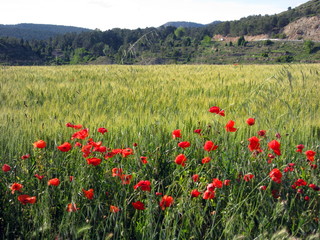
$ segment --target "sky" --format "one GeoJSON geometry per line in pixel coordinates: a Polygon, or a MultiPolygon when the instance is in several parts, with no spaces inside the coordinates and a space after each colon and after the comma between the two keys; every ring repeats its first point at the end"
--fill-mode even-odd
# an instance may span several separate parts
{"type": "Polygon", "coordinates": [[[271,15],[285,11],[290,7],[293,8],[307,2],[309,0],[0,0],[0,24],[36,23],[39,24],[51,24],[81,27],[92,29],[99,29],[103,31],[114,28],[120,28],[133,29],[151,27],[158,27],[170,21],[182,21],[195,22],[205,24],[218,20],[224,21],[231,20],[236,20],[250,15],[267,14],[271,15]]]}

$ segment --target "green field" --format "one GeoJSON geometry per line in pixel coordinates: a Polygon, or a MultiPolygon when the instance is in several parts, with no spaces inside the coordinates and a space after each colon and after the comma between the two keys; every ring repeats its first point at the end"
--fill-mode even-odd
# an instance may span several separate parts
{"type": "Polygon", "coordinates": [[[319,169],[320,123],[320,78],[319,65],[234,65],[214,66],[204,65],[182,66],[65,66],[43,67],[1,67],[0,75],[0,165],[9,164],[12,170],[0,172],[0,231],[2,239],[237,239],[315,239],[319,238],[319,217],[320,201],[318,189],[308,185],[320,186],[319,169]],[[132,148],[134,154],[124,157],[119,154],[105,160],[106,152],[95,151],[84,157],[80,147],[73,147],[77,141],[84,145],[100,142],[107,150],[132,148]],[[207,186],[215,177],[221,181],[230,180],[230,185],[215,187],[213,199],[203,199],[207,186]],[[78,130],[66,127],[67,123],[80,124],[89,129],[89,136],[84,139],[70,139],[78,130]],[[124,185],[119,177],[112,177],[112,168],[123,168],[123,174],[132,175],[131,183],[124,185]],[[255,136],[260,139],[261,152],[248,150],[249,138],[255,136]],[[145,191],[133,188],[140,180],[148,180],[151,184],[151,191],[145,191]],[[36,203],[20,204],[17,196],[25,194],[36,197],[36,203]],[[282,172],[281,183],[273,182],[269,176],[270,171],[276,168],[282,172]],[[162,210],[159,204],[164,195],[173,196],[174,203],[162,210]],[[281,143],[281,155],[276,154],[267,146],[273,139],[281,143]],[[220,147],[216,150],[208,152],[203,149],[204,143],[210,140],[220,147]],[[73,146],[69,152],[62,152],[56,147],[67,141],[73,146]],[[225,117],[208,111],[211,106],[218,106],[225,111],[225,117]],[[225,126],[229,120],[234,120],[236,132],[226,132],[225,126]],[[102,163],[96,166],[87,164],[86,159],[93,157],[101,159],[102,163]],[[182,153],[187,159],[184,166],[175,163],[175,158],[182,153]],[[23,189],[12,194],[10,187],[15,183],[23,184],[23,189]],[[33,143],[41,139],[47,143],[45,148],[34,148],[33,143]],[[144,202],[145,210],[138,210],[133,207],[132,202],[144,202]],[[316,151],[315,159],[307,161],[306,150],[316,151]],[[86,198],[83,190],[94,189],[94,199],[86,198]],[[53,178],[60,178],[59,186],[50,186],[46,183],[53,178]],[[174,129],[181,129],[182,138],[171,138],[174,129]],[[176,145],[183,141],[190,141],[191,147],[184,149],[176,145]],[[73,212],[66,211],[69,203],[77,205],[78,210],[73,212]],[[196,188],[201,194],[197,197],[191,197],[190,192],[196,188]],[[249,126],[245,121],[249,118],[255,118],[255,125],[249,126]],[[306,146],[301,153],[295,152],[298,144],[306,146]],[[101,126],[109,130],[104,135],[97,131],[101,126]],[[110,212],[110,205],[120,208],[119,212],[110,212]],[[303,179],[308,183],[301,186],[297,184],[297,179],[303,179]],[[148,157],[148,164],[141,163],[140,156],[148,157]],[[190,177],[197,173],[200,177],[196,183],[190,177]],[[266,136],[258,136],[258,130],[266,130],[266,136]],[[211,157],[210,162],[202,164],[203,157],[211,157]],[[289,163],[295,164],[292,171],[286,171],[289,163]],[[253,178],[247,182],[247,174],[254,174],[253,178]],[[30,154],[29,159],[20,159],[24,154],[30,154]],[[35,178],[35,174],[44,175],[42,180],[35,178]],[[201,129],[201,135],[194,133],[194,129],[201,129]]]}

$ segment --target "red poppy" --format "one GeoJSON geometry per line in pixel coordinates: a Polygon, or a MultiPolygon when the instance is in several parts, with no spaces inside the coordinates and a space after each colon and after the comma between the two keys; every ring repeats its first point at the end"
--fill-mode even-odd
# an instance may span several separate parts
{"type": "Polygon", "coordinates": [[[143,181],[139,181],[134,187],[134,189],[140,188],[142,191],[149,191],[150,193],[151,189],[151,185],[150,181],[146,180],[141,180],[143,181]]]}
{"type": "Polygon", "coordinates": [[[316,191],[320,191],[320,187],[316,186],[318,185],[312,184],[307,185],[311,188],[316,191]]]}
{"type": "Polygon", "coordinates": [[[193,181],[196,182],[199,180],[199,175],[198,174],[194,174],[192,177],[193,181]]]}
{"type": "Polygon", "coordinates": [[[237,128],[234,128],[235,122],[233,120],[229,120],[225,127],[226,131],[229,132],[236,132],[237,130],[237,128]]]}
{"type": "Polygon", "coordinates": [[[82,190],[84,194],[87,199],[92,200],[94,196],[94,189],[91,189],[87,190],[83,189],[82,190]]]}
{"type": "Polygon", "coordinates": [[[266,135],[266,130],[259,130],[258,133],[258,135],[263,137],[264,136],[266,135]]]}
{"type": "Polygon", "coordinates": [[[223,185],[228,186],[230,185],[231,180],[226,179],[228,180],[224,180],[223,185]]]}
{"type": "Polygon", "coordinates": [[[316,153],[316,152],[311,150],[307,150],[305,153],[306,156],[309,161],[314,161],[314,157],[316,153]]]}
{"type": "Polygon", "coordinates": [[[255,136],[252,137],[247,140],[250,142],[248,146],[248,147],[251,152],[255,150],[256,150],[260,152],[263,151],[260,148],[260,139],[259,139],[255,136]]]}
{"type": "Polygon", "coordinates": [[[182,166],[185,166],[185,163],[187,160],[186,156],[183,154],[179,154],[175,159],[175,163],[182,166]]]}
{"type": "Polygon", "coordinates": [[[160,192],[156,192],[155,195],[158,196],[162,196],[164,194],[160,192]]]}
{"type": "Polygon", "coordinates": [[[260,186],[259,189],[262,190],[266,190],[267,188],[267,186],[263,185],[264,186],[260,186]]]}
{"type": "Polygon", "coordinates": [[[20,191],[21,192],[22,187],[23,189],[23,185],[18,183],[13,183],[10,188],[12,191],[11,193],[14,194],[16,190],[17,191],[20,191]]]}
{"type": "Polygon", "coordinates": [[[191,197],[198,197],[201,193],[196,189],[195,189],[191,191],[191,197]]]}
{"type": "Polygon", "coordinates": [[[28,195],[19,195],[18,197],[18,201],[19,201],[24,205],[28,203],[33,204],[35,203],[37,199],[36,200],[36,196],[32,196],[32,197],[28,195]]]}
{"type": "Polygon", "coordinates": [[[159,204],[162,210],[164,210],[168,207],[172,206],[174,202],[174,201],[173,197],[166,195],[164,195],[161,200],[159,204]]]}
{"type": "Polygon", "coordinates": [[[66,142],[61,145],[57,147],[60,151],[65,152],[67,152],[71,150],[72,149],[72,145],[70,143],[66,142]]]}
{"type": "Polygon", "coordinates": [[[5,172],[7,172],[11,170],[11,168],[8,164],[4,164],[2,167],[2,171],[5,172]]]}
{"type": "Polygon", "coordinates": [[[213,145],[215,144],[211,141],[206,141],[203,148],[204,148],[204,150],[209,152],[217,149],[218,147],[218,145],[213,145]]]}
{"type": "Polygon", "coordinates": [[[173,139],[177,138],[181,138],[182,137],[181,132],[181,130],[179,129],[175,129],[177,130],[172,131],[172,137],[173,139]]]}
{"type": "Polygon", "coordinates": [[[190,145],[190,142],[186,141],[182,142],[180,142],[179,141],[178,146],[184,149],[190,147],[191,143],[190,145]]]}
{"type": "Polygon", "coordinates": [[[296,152],[298,152],[302,153],[302,149],[303,150],[305,146],[302,144],[300,144],[295,147],[297,148],[296,152]]]}
{"type": "Polygon", "coordinates": [[[253,118],[248,118],[246,121],[246,123],[250,126],[254,125],[255,123],[255,119],[253,118]]]}
{"type": "Polygon", "coordinates": [[[74,181],[74,176],[69,176],[69,181],[72,182],[74,181]]]}
{"type": "Polygon", "coordinates": [[[198,135],[201,135],[201,131],[203,130],[200,129],[196,129],[195,128],[194,133],[200,134],[198,135]]]}
{"type": "Polygon", "coordinates": [[[126,185],[124,184],[130,184],[132,177],[132,175],[128,175],[124,174],[120,176],[122,183],[122,184],[126,185]]]}
{"type": "Polygon", "coordinates": [[[207,186],[207,190],[210,191],[214,191],[216,187],[215,186],[213,183],[209,183],[207,186]]]}
{"type": "Polygon", "coordinates": [[[24,160],[29,158],[30,156],[30,154],[26,154],[26,155],[21,156],[21,160],[22,158],[24,160]]]}
{"type": "Polygon", "coordinates": [[[75,212],[79,210],[79,208],[77,208],[76,204],[72,203],[69,203],[67,206],[67,207],[66,211],[69,212],[75,212]]]}
{"type": "Polygon", "coordinates": [[[133,143],[133,146],[136,147],[139,145],[137,143],[133,143]]]}
{"type": "Polygon", "coordinates": [[[210,108],[209,111],[209,112],[219,114],[217,115],[225,116],[225,114],[224,110],[223,110],[220,108],[216,106],[214,106],[210,108]]]}
{"type": "Polygon", "coordinates": [[[245,174],[243,178],[244,180],[244,181],[248,182],[255,177],[254,176],[253,174],[246,174],[246,176],[245,174]]]}
{"type": "Polygon", "coordinates": [[[76,132],[72,135],[71,139],[84,139],[88,137],[89,136],[88,129],[85,129],[81,130],[77,132],[76,132]]]}
{"type": "Polygon", "coordinates": [[[120,168],[113,168],[112,171],[112,177],[117,177],[115,176],[121,177],[121,176],[123,172],[124,171],[120,168]]]}
{"type": "Polygon", "coordinates": [[[202,164],[209,163],[211,160],[211,158],[209,157],[204,157],[202,160],[202,164]]]}
{"type": "Polygon", "coordinates": [[[33,143],[34,148],[45,148],[46,146],[46,142],[42,140],[39,140],[33,143]]]}
{"type": "Polygon", "coordinates": [[[215,191],[211,191],[207,190],[203,193],[203,199],[211,199],[215,198],[215,191]]]}
{"type": "Polygon", "coordinates": [[[147,164],[148,163],[147,158],[148,157],[142,156],[141,155],[140,159],[143,164],[147,164]]]}
{"type": "Polygon", "coordinates": [[[133,155],[134,154],[133,149],[129,148],[125,148],[124,150],[123,148],[121,152],[122,156],[122,157],[126,157],[130,155],[133,155]]]}
{"type": "Polygon", "coordinates": [[[272,180],[273,181],[277,183],[281,183],[282,179],[281,180],[282,176],[282,172],[279,169],[275,168],[269,173],[269,176],[272,180]]]}
{"type": "Polygon", "coordinates": [[[103,153],[107,151],[107,148],[104,146],[97,146],[99,147],[95,147],[93,150],[93,152],[98,152],[103,153]]]}
{"type": "Polygon", "coordinates": [[[115,213],[116,213],[120,211],[120,208],[116,206],[110,205],[110,212],[115,213]]]}
{"type": "Polygon", "coordinates": [[[73,145],[76,147],[82,147],[82,144],[79,142],[77,142],[73,145]]]}
{"type": "Polygon", "coordinates": [[[107,132],[109,131],[105,128],[101,127],[100,129],[99,127],[97,131],[102,134],[106,133],[107,132]]]}
{"type": "Polygon", "coordinates": [[[86,159],[87,163],[87,164],[95,166],[99,165],[101,163],[101,159],[97,158],[93,157],[95,158],[88,158],[86,159]]]}
{"type": "Polygon", "coordinates": [[[75,125],[71,123],[67,123],[66,126],[66,127],[70,127],[76,129],[81,129],[83,126],[79,124],[77,125],[75,125]]]}
{"type": "Polygon", "coordinates": [[[35,174],[34,177],[39,178],[37,179],[42,180],[44,177],[44,175],[39,176],[41,175],[37,174],[35,174]]]}
{"type": "Polygon", "coordinates": [[[298,179],[294,184],[297,186],[306,186],[307,184],[307,182],[306,181],[302,179],[298,179]]]}
{"type": "Polygon", "coordinates": [[[273,150],[276,155],[281,155],[280,147],[280,143],[276,140],[272,140],[272,141],[268,143],[268,147],[273,150]]]}
{"type": "Polygon", "coordinates": [[[223,186],[223,182],[220,180],[216,178],[214,178],[212,184],[213,182],[213,185],[217,188],[222,188],[223,186]]]}
{"type": "Polygon", "coordinates": [[[138,201],[136,202],[132,202],[132,205],[135,209],[140,210],[145,210],[145,207],[144,203],[140,202],[142,201],[138,201]]]}
{"type": "Polygon", "coordinates": [[[55,186],[59,186],[60,182],[61,181],[57,178],[52,178],[54,179],[50,179],[48,182],[48,186],[52,185],[55,186]]]}

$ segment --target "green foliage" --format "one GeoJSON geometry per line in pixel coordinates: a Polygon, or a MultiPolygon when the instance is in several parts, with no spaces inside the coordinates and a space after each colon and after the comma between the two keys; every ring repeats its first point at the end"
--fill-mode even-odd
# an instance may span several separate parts
{"type": "Polygon", "coordinates": [[[247,42],[246,41],[244,37],[245,36],[241,36],[237,41],[237,46],[245,46],[247,42]]]}
{"type": "Polygon", "coordinates": [[[311,54],[312,53],[314,49],[314,45],[315,45],[313,41],[309,40],[305,40],[307,41],[304,41],[304,47],[305,51],[307,54],[311,54]]]}

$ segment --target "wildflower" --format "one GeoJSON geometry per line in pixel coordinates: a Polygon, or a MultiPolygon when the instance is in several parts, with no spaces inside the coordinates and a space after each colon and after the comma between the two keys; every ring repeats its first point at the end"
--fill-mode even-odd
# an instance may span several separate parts
{"type": "Polygon", "coordinates": [[[61,181],[57,178],[52,178],[54,179],[50,179],[48,182],[48,186],[52,185],[55,186],[59,186],[60,182],[61,181]]]}
{"type": "Polygon", "coordinates": [[[147,158],[148,157],[142,156],[141,155],[140,159],[142,163],[143,164],[147,164],[148,163],[147,158]]]}
{"type": "Polygon", "coordinates": [[[185,155],[183,154],[179,154],[175,159],[175,163],[182,166],[185,166],[185,163],[187,159],[185,155]]]}
{"type": "Polygon", "coordinates": [[[172,132],[172,137],[173,139],[177,138],[181,138],[182,137],[181,132],[181,130],[179,129],[175,130],[172,132]]]}
{"type": "Polygon", "coordinates": [[[4,164],[2,167],[2,171],[5,172],[7,172],[11,170],[11,168],[8,164],[4,164]]]}
{"type": "Polygon", "coordinates": [[[29,158],[30,156],[30,154],[26,154],[26,155],[21,156],[21,160],[22,158],[24,160],[29,158]]]}
{"type": "Polygon", "coordinates": [[[16,190],[17,191],[20,191],[21,192],[22,187],[23,189],[23,185],[18,183],[13,183],[10,188],[12,191],[11,193],[14,194],[16,190]]]}
{"type": "Polygon", "coordinates": [[[195,183],[196,182],[199,180],[199,175],[198,174],[194,174],[192,177],[192,179],[195,183]]]}
{"type": "Polygon", "coordinates": [[[191,197],[198,197],[201,193],[196,189],[195,189],[191,191],[191,197]]]}
{"type": "Polygon", "coordinates": [[[215,186],[213,183],[211,183],[207,185],[207,190],[210,191],[214,191],[216,187],[215,186]]]}
{"type": "Polygon", "coordinates": [[[216,187],[214,188],[222,188],[223,186],[223,182],[217,178],[214,178],[212,183],[214,183],[212,184],[216,187]]]}
{"type": "Polygon", "coordinates": [[[320,191],[320,187],[316,186],[318,185],[312,184],[307,185],[311,188],[316,191],[320,191]]]}
{"type": "Polygon", "coordinates": [[[41,175],[38,174],[36,174],[33,176],[40,180],[42,180],[44,177],[44,175],[39,176],[41,175]]]}
{"type": "Polygon", "coordinates": [[[66,142],[61,145],[57,147],[60,151],[65,152],[66,152],[70,151],[72,147],[70,143],[66,142]]]}
{"type": "Polygon", "coordinates": [[[72,182],[74,181],[74,176],[69,176],[69,181],[72,182]]]}
{"type": "Polygon", "coordinates": [[[223,185],[228,186],[230,185],[231,180],[227,180],[229,179],[223,181],[223,185]]]}
{"type": "Polygon", "coordinates": [[[161,200],[159,204],[162,210],[164,210],[168,207],[172,206],[174,202],[174,201],[173,197],[166,195],[164,195],[161,200]]]}
{"type": "Polygon", "coordinates": [[[201,131],[203,130],[200,129],[196,129],[195,128],[194,133],[200,134],[198,135],[201,135],[201,131]]]}
{"type": "Polygon", "coordinates": [[[255,119],[253,118],[248,118],[246,121],[246,123],[250,126],[254,125],[255,123],[255,119]]]}
{"type": "Polygon", "coordinates": [[[204,150],[209,152],[217,149],[218,147],[218,145],[216,145],[211,141],[206,141],[203,148],[204,148],[204,150]]]}
{"type": "Polygon", "coordinates": [[[140,201],[135,201],[137,202],[132,202],[132,205],[135,209],[140,210],[145,210],[145,206],[144,203],[143,203],[140,201]]]}
{"type": "Polygon", "coordinates": [[[309,161],[314,161],[314,157],[316,153],[316,152],[311,150],[307,150],[305,153],[306,156],[309,161]]]}
{"type": "Polygon", "coordinates": [[[130,155],[133,155],[134,154],[133,149],[129,148],[124,148],[126,149],[122,149],[121,153],[122,157],[126,157],[130,155]]]}
{"type": "Polygon", "coordinates": [[[89,131],[88,129],[85,129],[81,130],[77,132],[76,132],[72,135],[71,139],[84,139],[88,137],[89,135],[88,131],[89,131]]]}
{"type": "Polygon", "coordinates": [[[306,186],[307,184],[307,182],[306,181],[302,179],[298,179],[294,184],[297,186],[306,186]]]}
{"type": "Polygon", "coordinates": [[[121,176],[123,172],[122,168],[113,168],[112,171],[112,177],[117,177],[115,176],[121,177],[121,176]]]}
{"type": "Polygon", "coordinates": [[[235,122],[232,120],[228,121],[228,122],[225,127],[226,131],[229,132],[236,132],[237,130],[238,129],[234,128],[235,122]]]}
{"type": "Polygon", "coordinates": [[[211,160],[211,158],[209,157],[204,157],[202,160],[202,164],[209,163],[211,160]]]}
{"type": "Polygon", "coordinates": [[[259,139],[255,136],[254,136],[248,139],[249,143],[248,147],[251,152],[255,150],[257,150],[259,152],[263,151],[260,148],[260,139],[259,139]]]}
{"type": "Polygon", "coordinates": [[[76,204],[72,203],[69,203],[67,206],[66,211],[69,212],[75,212],[79,210],[79,208],[77,208],[76,204]]]}
{"type": "Polygon", "coordinates": [[[266,135],[266,130],[259,130],[258,133],[258,135],[262,137],[266,135]]]}
{"type": "Polygon", "coordinates": [[[35,203],[37,199],[36,200],[36,196],[32,196],[32,197],[28,195],[19,195],[18,197],[18,201],[19,201],[24,205],[28,203],[33,204],[35,203]]]}
{"type": "Polygon", "coordinates": [[[269,176],[272,180],[273,181],[277,183],[281,183],[282,179],[280,178],[282,178],[282,174],[280,170],[276,168],[274,168],[269,174],[269,176]]]}
{"type": "Polygon", "coordinates": [[[260,186],[259,189],[265,191],[267,188],[267,186],[263,185],[264,186],[260,186]]]}
{"type": "Polygon", "coordinates": [[[94,189],[91,189],[87,190],[83,189],[82,190],[84,194],[87,199],[92,200],[94,196],[94,189]]]}
{"type": "Polygon", "coordinates": [[[304,199],[305,201],[309,201],[310,199],[310,197],[309,196],[305,196],[304,199]]]}
{"type": "Polygon", "coordinates": [[[295,147],[297,148],[296,152],[298,152],[302,153],[302,149],[303,150],[305,146],[302,144],[300,144],[295,147]]]}
{"type": "Polygon", "coordinates": [[[86,159],[87,163],[87,164],[95,166],[99,165],[101,163],[101,159],[97,158],[93,157],[95,158],[88,158],[86,159]]]}
{"type": "Polygon", "coordinates": [[[244,181],[248,182],[255,177],[254,176],[253,174],[252,174],[247,174],[243,176],[244,181]]]}
{"type": "Polygon", "coordinates": [[[268,143],[268,147],[273,150],[276,155],[281,155],[280,147],[280,143],[276,140],[272,140],[272,141],[268,143]]]}
{"type": "Polygon", "coordinates": [[[143,181],[139,181],[134,187],[134,189],[140,188],[142,191],[149,191],[150,193],[151,189],[151,185],[150,181],[146,180],[141,180],[143,181]]]}
{"type": "Polygon", "coordinates": [[[116,206],[110,205],[110,212],[115,213],[116,213],[120,211],[120,208],[116,206]]]}
{"type": "Polygon", "coordinates": [[[122,184],[126,185],[124,184],[130,184],[132,177],[132,175],[131,175],[124,174],[120,176],[122,183],[122,184]]]}
{"type": "Polygon", "coordinates": [[[209,112],[219,114],[217,115],[225,116],[225,114],[224,109],[223,111],[220,107],[214,106],[210,108],[209,111],[209,112]]]}
{"type": "Polygon", "coordinates": [[[203,199],[211,199],[215,198],[215,191],[211,191],[207,190],[203,193],[203,199]]]}
{"type": "Polygon", "coordinates": [[[44,148],[46,147],[46,142],[42,140],[39,140],[33,143],[34,148],[41,148],[39,149],[44,148]]]}
{"type": "Polygon", "coordinates": [[[190,147],[191,143],[190,145],[190,142],[186,141],[182,142],[180,142],[179,141],[178,146],[184,149],[190,147]]]}
{"type": "Polygon", "coordinates": [[[99,127],[97,131],[102,134],[106,133],[107,132],[109,131],[105,128],[101,127],[100,129],[99,127]]]}

